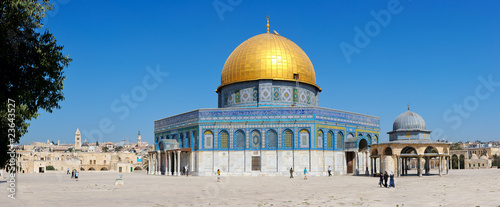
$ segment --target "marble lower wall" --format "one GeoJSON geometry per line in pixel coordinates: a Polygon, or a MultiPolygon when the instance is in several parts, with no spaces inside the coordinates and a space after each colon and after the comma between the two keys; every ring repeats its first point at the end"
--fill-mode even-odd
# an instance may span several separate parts
{"type": "MultiPolygon", "coordinates": [[[[192,152],[194,157],[194,168],[193,175],[208,176],[214,176],[219,168],[224,175],[241,175],[256,176],[289,175],[290,168],[294,169],[294,175],[302,175],[305,167],[308,171],[308,175],[315,176],[324,176],[328,175],[328,167],[330,166],[334,175],[343,175],[347,174],[347,163],[344,151],[302,150],[247,150],[245,151],[200,151],[192,152]]],[[[370,171],[371,164],[370,159],[366,159],[366,153],[358,152],[355,161],[353,168],[353,172],[357,172],[362,175],[370,171]]]]}

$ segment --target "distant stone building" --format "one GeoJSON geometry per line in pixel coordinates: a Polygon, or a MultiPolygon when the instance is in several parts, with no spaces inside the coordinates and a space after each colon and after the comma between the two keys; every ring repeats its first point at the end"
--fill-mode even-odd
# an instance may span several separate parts
{"type": "Polygon", "coordinates": [[[80,171],[108,171],[110,170],[118,172],[133,172],[137,170],[143,170],[142,158],[146,155],[150,146],[143,142],[141,147],[134,147],[129,144],[125,145],[129,150],[113,152],[115,144],[110,142],[102,145],[109,148],[108,152],[97,152],[99,147],[93,143],[81,142],[81,134],[78,128],[75,134],[75,143],[72,145],[55,145],[49,142],[45,143],[38,142],[28,145],[23,145],[21,150],[17,150],[19,172],[24,173],[40,173],[47,172],[47,167],[51,166],[57,171],[64,171],[76,169],[80,171]],[[80,149],[70,152],[69,148],[80,149]]]}
{"type": "Polygon", "coordinates": [[[47,171],[46,167],[51,166],[58,171],[63,171],[76,169],[80,171],[105,171],[112,170],[118,172],[132,172],[135,170],[143,170],[142,162],[137,162],[137,156],[135,153],[123,152],[98,153],[86,152],[40,152],[17,150],[19,167],[20,172],[29,173],[42,173],[47,171]]]}
{"type": "Polygon", "coordinates": [[[460,150],[450,150],[451,160],[452,160],[451,169],[476,169],[491,168],[494,155],[500,156],[500,148],[494,147],[487,147],[485,148],[468,148],[460,150]]]}

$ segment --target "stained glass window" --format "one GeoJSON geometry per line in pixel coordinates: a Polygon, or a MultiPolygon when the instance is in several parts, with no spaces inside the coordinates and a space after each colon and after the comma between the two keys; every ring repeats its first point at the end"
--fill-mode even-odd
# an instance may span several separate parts
{"type": "Polygon", "coordinates": [[[245,136],[242,130],[238,130],[236,133],[236,147],[239,148],[245,148],[245,136]]]}
{"type": "Polygon", "coordinates": [[[226,131],[222,131],[220,134],[220,148],[228,148],[228,137],[229,137],[227,132],[226,131]]]}
{"type": "Polygon", "coordinates": [[[334,136],[332,132],[330,132],[332,131],[328,132],[327,139],[327,147],[332,148],[333,148],[333,136],[334,136]]]}
{"type": "Polygon", "coordinates": [[[284,133],[284,147],[292,147],[292,132],[290,130],[286,130],[284,133]]]}
{"type": "Polygon", "coordinates": [[[277,135],[276,131],[272,130],[269,130],[268,133],[267,137],[268,141],[268,148],[276,148],[277,146],[277,135]]]}

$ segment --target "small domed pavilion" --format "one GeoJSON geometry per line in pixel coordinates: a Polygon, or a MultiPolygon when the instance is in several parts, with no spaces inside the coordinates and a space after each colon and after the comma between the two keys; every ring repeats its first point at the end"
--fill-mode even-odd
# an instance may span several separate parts
{"type": "Polygon", "coordinates": [[[389,132],[390,142],[384,143],[377,143],[370,145],[371,150],[372,168],[372,174],[387,172],[393,171],[398,176],[403,176],[408,175],[408,171],[416,168],[416,172],[419,176],[431,174],[431,169],[437,168],[440,176],[444,173],[448,175],[448,168],[450,161],[449,149],[450,144],[445,142],[433,141],[430,138],[431,131],[426,129],[426,125],[424,119],[416,113],[411,111],[408,106],[408,110],[397,117],[393,124],[393,130],[389,132]]]}

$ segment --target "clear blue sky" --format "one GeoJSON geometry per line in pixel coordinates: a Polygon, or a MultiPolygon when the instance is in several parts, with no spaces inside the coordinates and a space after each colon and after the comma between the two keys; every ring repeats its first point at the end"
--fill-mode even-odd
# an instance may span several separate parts
{"type": "MultiPolygon", "coordinates": [[[[51,140],[73,144],[76,128],[83,132],[99,129],[100,122],[114,127],[104,132],[102,141],[118,141],[128,138],[134,142],[139,129],[144,140],[152,144],[154,120],[201,108],[217,108],[217,96],[214,91],[220,85],[220,75],[226,59],[235,48],[246,39],[266,31],[266,16],[270,15],[271,28],[299,45],[308,55],[314,65],[318,85],[324,89],[320,96],[320,106],[381,117],[381,141],[389,141],[386,132],[392,130],[393,120],[411,104],[411,110],[421,115],[427,123],[427,129],[445,133],[432,133],[433,139],[447,137],[449,141],[482,140],[499,140],[500,66],[500,1],[494,1],[330,1],[254,1],[244,0],[232,5],[225,0],[209,1],[156,1],[152,2],[122,1],[62,1],[56,1],[56,9],[46,18],[46,28],[56,36],[58,43],[65,46],[64,53],[73,58],[71,66],[65,69],[66,78],[64,90],[66,99],[60,104],[62,108],[51,113],[42,112],[40,118],[32,121],[28,133],[20,139],[22,143],[51,140]],[[153,70],[167,72],[169,76],[159,76],[161,83],[149,77],[148,66],[153,70]],[[349,54],[350,63],[341,49],[341,44],[355,46],[358,53],[349,54]],[[123,103],[122,95],[137,94],[131,105],[123,103]],[[382,26],[371,13],[389,13],[391,18],[382,17],[382,26]],[[354,28],[359,28],[369,39],[354,40],[359,36],[354,28]],[[143,78],[148,78],[149,90],[143,87],[143,78]],[[481,84],[480,76],[488,83],[490,74],[493,83],[481,84]],[[463,105],[467,105],[461,112],[452,105],[463,105]],[[214,3],[223,11],[218,13],[214,3]]],[[[84,132],[83,137],[94,143],[97,136],[90,138],[84,132]]]]}

